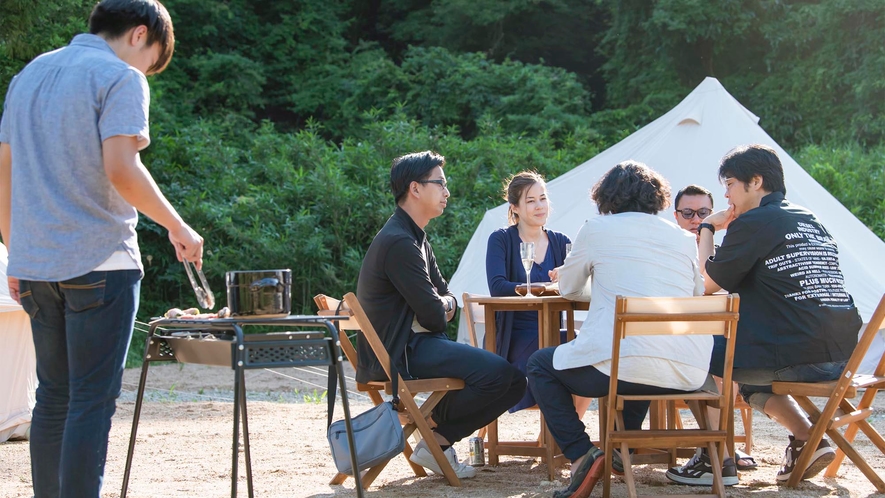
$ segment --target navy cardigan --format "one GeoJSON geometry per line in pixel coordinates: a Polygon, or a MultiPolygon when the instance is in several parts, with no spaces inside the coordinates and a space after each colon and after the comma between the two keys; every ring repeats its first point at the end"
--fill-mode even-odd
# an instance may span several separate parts
{"type": "MultiPolygon", "coordinates": [[[[489,289],[492,296],[516,296],[516,286],[526,283],[526,275],[519,254],[520,239],[517,226],[513,225],[495,231],[489,236],[486,258],[486,270],[489,289]]],[[[509,351],[513,322],[513,312],[497,312],[495,317],[496,321],[496,353],[500,356],[507,358],[509,351]]],[[[554,260],[554,267],[559,267],[563,265],[566,254],[566,244],[571,242],[570,238],[565,234],[544,228],[548,238],[554,260]]],[[[542,280],[549,282],[549,277],[542,280]]]]}

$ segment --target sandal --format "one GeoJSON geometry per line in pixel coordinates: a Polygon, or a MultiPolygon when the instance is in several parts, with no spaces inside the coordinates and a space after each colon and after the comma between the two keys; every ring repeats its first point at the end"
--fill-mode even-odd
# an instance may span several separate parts
{"type": "Polygon", "coordinates": [[[735,461],[737,469],[741,471],[745,471],[757,469],[758,465],[754,458],[750,455],[746,453],[739,450],[735,449],[735,461]]]}
{"type": "Polygon", "coordinates": [[[604,454],[598,447],[593,446],[583,459],[580,465],[572,475],[571,483],[567,489],[553,492],[553,498],[588,498],[597,483],[602,476],[604,469],[604,454]]]}

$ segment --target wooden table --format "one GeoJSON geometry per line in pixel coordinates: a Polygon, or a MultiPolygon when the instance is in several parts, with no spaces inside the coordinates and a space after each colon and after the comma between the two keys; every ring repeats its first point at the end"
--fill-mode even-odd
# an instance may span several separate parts
{"type": "MultiPolygon", "coordinates": [[[[546,295],[527,297],[514,296],[498,297],[487,296],[477,298],[477,303],[483,306],[485,313],[485,336],[484,345],[486,350],[496,353],[496,327],[495,312],[504,311],[537,311],[539,315],[539,348],[558,346],[560,342],[560,318],[562,311],[566,312],[567,335],[568,341],[575,337],[574,326],[574,310],[589,310],[589,303],[568,300],[558,295],[546,295]]],[[[514,455],[540,457],[547,464],[550,481],[555,478],[554,472],[556,464],[565,460],[547,428],[542,413],[540,419],[540,436],[538,440],[528,441],[498,441],[497,419],[487,426],[488,439],[485,445],[488,451],[489,465],[498,465],[498,455],[514,455]]]]}

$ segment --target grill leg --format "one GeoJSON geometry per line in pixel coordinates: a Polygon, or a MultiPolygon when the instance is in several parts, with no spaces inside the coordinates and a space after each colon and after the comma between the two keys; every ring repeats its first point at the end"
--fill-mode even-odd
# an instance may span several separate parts
{"type": "Polygon", "coordinates": [[[244,450],[246,470],[248,494],[249,498],[254,498],[253,491],[252,471],[251,464],[247,408],[247,399],[244,375],[244,369],[240,369],[241,398],[241,405],[243,430],[244,450]]]}
{"type": "Polygon", "coordinates": [[[242,400],[242,390],[241,381],[243,373],[242,362],[242,353],[238,350],[236,354],[234,393],[234,404],[232,450],[231,491],[231,498],[237,498],[238,457],[239,433],[239,417],[242,400]]]}
{"type": "Polygon", "coordinates": [[[147,374],[150,362],[147,358],[148,351],[154,334],[154,327],[152,327],[145,343],[145,354],[143,360],[142,370],[138,387],[132,425],[123,479],[121,493],[121,498],[125,498],[128,490],[128,484],[136,439],[137,429],[140,418],[140,413],[142,406],[147,374]]]}

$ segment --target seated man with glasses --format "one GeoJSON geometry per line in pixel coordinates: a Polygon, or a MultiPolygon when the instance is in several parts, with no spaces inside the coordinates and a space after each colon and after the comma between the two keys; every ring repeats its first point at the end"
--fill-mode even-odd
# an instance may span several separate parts
{"type": "MultiPolygon", "coordinates": [[[[696,184],[691,184],[681,189],[676,195],[674,201],[675,210],[674,215],[677,224],[682,228],[695,234],[699,243],[700,237],[698,230],[699,225],[713,212],[714,202],[712,194],[709,190],[696,184]]],[[[726,485],[737,484],[737,470],[745,471],[755,469],[757,465],[754,458],[748,454],[736,449],[737,457],[734,465],[729,466],[728,460],[723,470],[726,485]]],[[[691,481],[707,485],[712,482],[712,469],[702,479],[694,479],[691,481]]],[[[718,420],[718,411],[711,409],[710,420],[718,420]]],[[[724,351],[724,341],[718,341],[714,338],[718,347],[724,351]]],[[[721,377],[715,377],[716,384],[721,390],[721,377]]]]}
{"type": "Polygon", "coordinates": [[[713,212],[713,198],[711,192],[705,188],[694,184],[685,187],[679,191],[675,197],[674,204],[675,209],[674,216],[677,224],[682,228],[693,233],[699,240],[698,227],[704,219],[713,212]]]}
{"type": "MultiPolygon", "coordinates": [[[[454,318],[457,303],[439,269],[430,243],[424,230],[431,220],[442,215],[447,206],[449,192],[444,174],[445,158],[431,151],[425,151],[394,158],[390,172],[390,186],[396,202],[394,213],[375,236],[363,260],[357,286],[357,296],[390,356],[395,370],[405,379],[444,377],[463,379],[465,389],[448,392],[433,410],[434,436],[459,479],[472,478],[477,474],[474,468],[458,460],[452,445],[495,419],[522,398],[526,387],[526,380],[522,372],[494,353],[450,340],[446,334],[447,323],[454,318]]],[[[386,373],[361,333],[358,337],[358,362],[356,381],[362,383],[386,379],[386,373]]],[[[415,448],[409,460],[438,474],[443,472],[422,440],[415,448]]]]}

